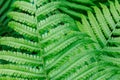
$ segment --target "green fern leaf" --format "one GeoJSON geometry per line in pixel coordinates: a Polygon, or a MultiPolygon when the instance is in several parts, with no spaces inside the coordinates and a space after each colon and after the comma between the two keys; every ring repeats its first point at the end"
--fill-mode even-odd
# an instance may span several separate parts
{"type": "Polygon", "coordinates": [[[0,80],[28,80],[26,79],[18,78],[8,77],[4,76],[6,77],[0,77],[0,80]]]}
{"type": "Polygon", "coordinates": [[[36,8],[34,5],[28,2],[22,1],[17,1],[13,3],[12,6],[12,7],[17,8],[30,13],[31,14],[35,14],[36,8]]]}
{"type": "Polygon", "coordinates": [[[0,56],[1,54],[0,59],[6,60],[10,62],[12,62],[18,64],[32,65],[38,65],[42,64],[42,61],[40,57],[38,56],[30,55],[23,53],[18,52],[6,51],[0,51],[0,56]]]}
{"type": "Polygon", "coordinates": [[[22,35],[28,37],[29,39],[33,38],[31,39],[37,39],[37,31],[34,29],[30,27],[20,23],[14,22],[16,21],[13,21],[9,22],[8,26],[10,26],[10,28],[11,28],[17,32],[18,32],[22,35]]]}
{"type": "Polygon", "coordinates": [[[87,1],[79,0],[41,0],[21,0],[15,2],[12,6],[14,10],[8,13],[8,15],[11,20],[8,25],[15,31],[23,36],[13,37],[0,37],[0,46],[11,47],[7,51],[5,48],[0,50],[0,59],[4,62],[1,62],[0,69],[0,79],[9,79],[38,80],[89,80],[93,79],[98,80],[104,80],[112,78],[113,79],[117,79],[118,75],[115,75],[120,73],[120,58],[119,54],[120,46],[120,35],[119,31],[120,27],[120,13],[119,9],[120,5],[118,0],[112,1],[108,1],[108,6],[104,4],[100,3],[100,8],[95,6],[91,7],[88,6],[95,5],[93,0],[85,0],[87,1]],[[70,17],[69,15],[75,16],[80,18],[80,21],[75,21],[75,19],[70,17]],[[88,16],[84,16],[78,11],[80,10],[84,12],[87,11],[88,16]]]}
{"type": "MultiPolygon", "coordinates": [[[[16,8],[20,10],[21,11],[13,11],[8,13],[9,18],[13,19],[8,24],[13,30],[26,37],[22,38],[6,37],[1,37],[0,40],[0,45],[10,46],[13,50],[9,50],[9,51],[4,50],[0,51],[1,56],[0,59],[7,61],[9,62],[5,65],[1,65],[1,67],[2,71],[0,73],[4,79],[4,75],[9,77],[12,78],[22,78],[26,79],[28,76],[28,79],[45,79],[50,73],[46,70],[51,70],[52,71],[54,67],[59,65],[59,67],[60,67],[62,63],[61,62],[63,59],[65,63],[67,59],[68,61],[67,54],[71,54],[68,58],[71,58],[73,54],[76,54],[76,59],[78,54],[78,49],[75,49],[90,44],[94,42],[89,36],[83,33],[79,32],[73,19],[69,16],[65,14],[63,14],[58,11],[57,13],[53,14],[52,15],[52,11],[57,11],[59,8],[60,3],[61,5],[61,1],[54,1],[46,3],[48,1],[43,1],[41,2],[43,3],[39,4],[38,3],[42,1],[29,1],[28,2],[24,1],[17,1],[11,6],[16,9],[16,8]],[[30,68],[35,67],[35,68],[32,72],[28,71],[29,69],[24,68],[25,66],[29,66],[30,68]],[[62,53],[63,50],[65,50],[66,55],[59,55],[59,53],[62,53]],[[32,53],[30,54],[36,53],[34,56],[26,53],[32,53]],[[53,66],[49,61],[49,60],[53,62],[53,66]],[[57,61],[54,63],[53,59],[57,61]],[[73,52],[72,55],[69,51],[73,52]],[[55,58],[60,57],[58,60],[55,58]],[[58,31],[61,29],[61,32],[58,31]],[[15,50],[17,50],[17,51],[13,51],[15,50]],[[52,56],[55,55],[57,56],[52,56]],[[47,66],[50,65],[49,67],[47,66]],[[5,68],[3,67],[6,66],[5,68]]],[[[86,57],[83,62],[90,59],[92,55],[87,57],[85,54],[86,57]]],[[[77,7],[73,4],[75,9],[77,7]]],[[[67,2],[67,4],[72,4],[68,2],[67,2]]],[[[61,75],[57,77],[59,78],[61,76],[63,75],[61,75]]],[[[65,74],[64,71],[62,74],[65,74]]],[[[62,5],[65,7],[66,3],[65,5],[62,5]]],[[[78,63],[74,64],[77,65],[77,64],[78,63]]],[[[50,77],[48,77],[48,78],[52,78],[50,77]]]]}
{"type": "Polygon", "coordinates": [[[89,80],[102,80],[100,79],[104,80],[109,78],[113,75],[114,75],[117,69],[118,68],[112,67],[108,67],[108,68],[95,74],[96,75],[92,75],[89,80]]]}
{"type": "Polygon", "coordinates": [[[38,47],[37,43],[25,40],[26,39],[19,39],[11,37],[4,37],[0,38],[0,44],[3,45],[9,46],[15,48],[26,50],[31,51],[39,51],[39,47],[38,47]]]}
{"type": "Polygon", "coordinates": [[[21,77],[22,75],[23,78],[31,78],[32,79],[37,78],[41,78],[45,76],[46,75],[42,74],[42,71],[34,69],[33,67],[33,69],[28,67],[15,65],[0,65],[0,72],[2,75],[6,74],[10,76],[12,75],[16,77],[21,77]],[[29,76],[30,77],[28,77],[28,76],[29,76]]]}
{"type": "Polygon", "coordinates": [[[120,58],[115,58],[107,56],[101,56],[100,58],[105,61],[109,63],[116,64],[114,65],[120,66],[120,58]]]}
{"type": "Polygon", "coordinates": [[[16,12],[9,12],[8,15],[9,17],[14,19],[16,21],[20,21],[18,22],[24,23],[34,28],[35,28],[36,22],[35,18],[34,17],[24,13],[16,12]],[[18,15],[19,15],[19,16],[18,17],[18,15]],[[21,16],[22,16],[22,17],[21,18],[21,16]]]}

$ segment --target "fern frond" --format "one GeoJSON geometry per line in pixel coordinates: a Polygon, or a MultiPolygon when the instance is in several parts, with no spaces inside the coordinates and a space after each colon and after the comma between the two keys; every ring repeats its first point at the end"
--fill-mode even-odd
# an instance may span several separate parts
{"type": "Polygon", "coordinates": [[[37,0],[36,4],[38,7],[44,5],[42,4],[48,3],[48,0],[37,0]]]}
{"type": "Polygon", "coordinates": [[[100,60],[101,59],[106,62],[109,63],[116,64],[114,65],[120,66],[120,58],[115,58],[107,56],[103,55],[105,56],[100,56],[100,60]]]}
{"type": "Polygon", "coordinates": [[[100,77],[95,80],[105,80],[109,78],[113,75],[115,74],[113,72],[109,72],[100,77]]]}
{"type": "Polygon", "coordinates": [[[12,7],[17,8],[24,11],[29,12],[31,14],[35,14],[36,9],[35,5],[32,4],[28,2],[22,1],[17,1],[13,3],[12,6],[12,7]]]}
{"type": "MultiPolygon", "coordinates": [[[[77,55],[79,54],[77,53],[81,53],[79,56],[83,56],[84,55],[84,51],[82,54],[82,51],[84,49],[82,49],[85,44],[85,43],[81,41],[81,42],[77,44],[77,43],[72,44],[68,47],[72,47],[69,49],[70,48],[63,49],[63,52],[60,52],[54,57],[50,60],[48,61],[46,61],[46,69],[48,69],[48,70],[55,67],[56,65],[56,67],[60,65],[64,65],[62,64],[69,60],[69,58],[74,56],[77,55]]],[[[86,42],[86,44],[87,44],[87,43],[86,42]]],[[[84,63],[84,62],[83,61],[83,63],[84,63]]],[[[82,64],[82,63],[81,62],[81,64],[82,64]]]]}
{"type": "Polygon", "coordinates": [[[80,79],[84,80],[89,79],[89,76],[90,78],[92,74],[93,75],[97,72],[105,67],[105,65],[103,64],[99,65],[99,63],[95,62],[94,63],[87,65],[84,66],[79,69],[78,70],[77,72],[67,78],[70,79],[76,80],[80,79]],[[103,66],[104,66],[104,67],[103,68],[103,66]]]}
{"type": "Polygon", "coordinates": [[[113,33],[113,36],[120,36],[120,29],[116,29],[113,33]]]}
{"type": "Polygon", "coordinates": [[[37,31],[34,29],[30,27],[20,23],[14,21],[10,21],[12,22],[9,22],[8,26],[10,26],[10,28],[11,28],[22,35],[27,37],[31,39],[32,38],[33,39],[37,39],[37,31]]]}
{"type": "Polygon", "coordinates": [[[8,16],[16,21],[27,24],[28,25],[35,28],[36,22],[35,18],[33,17],[35,16],[31,16],[27,14],[19,12],[10,12],[9,11],[8,16]],[[18,17],[18,15],[19,15],[19,16],[18,17]],[[22,17],[21,18],[21,16],[22,16],[22,17]]]}
{"type": "Polygon", "coordinates": [[[0,77],[4,79],[8,79],[6,76],[10,77],[10,79],[20,78],[24,79],[35,80],[73,80],[102,79],[107,79],[120,72],[119,69],[120,65],[119,46],[120,48],[119,37],[120,19],[119,2],[116,0],[115,3],[109,1],[109,9],[105,4],[100,4],[100,8],[93,6],[94,13],[91,12],[92,8],[88,6],[95,5],[91,2],[95,1],[85,0],[58,0],[18,0],[13,5],[14,10],[7,15],[13,20],[8,24],[12,29],[21,34],[25,38],[4,37],[0,37],[0,45],[4,46],[10,46],[10,48],[16,48],[18,52],[10,50],[8,51],[4,50],[0,51],[0,59],[5,61],[9,61],[5,65],[1,63],[0,68],[0,77]],[[68,14],[81,18],[81,22],[77,22],[75,23],[74,19],[67,15],[68,14]],[[87,11],[88,17],[81,15],[79,10],[83,11],[87,11]],[[68,13],[63,15],[62,12],[68,13]],[[110,73],[105,74],[105,73],[110,71],[110,73]],[[34,53],[36,53],[35,55],[31,55],[34,53]],[[30,52],[31,54],[26,54],[30,52]],[[79,27],[80,33],[78,30],[79,27]],[[75,26],[79,26],[78,28],[75,26]]]}
{"type": "Polygon", "coordinates": [[[96,19],[92,13],[90,12],[88,12],[88,17],[93,30],[93,31],[97,38],[99,43],[100,43],[101,46],[104,46],[106,42],[105,36],[103,34],[97,21],[96,20],[96,19]]]}
{"type": "MultiPolygon", "coordinates": [[[[78,21],[76,22],[78,27],[80,31],[84,31],[86,33],[90,35],[88,36],[91,36],[93,40],[97,43],[98,43],[96,35],[94,35],[94,32],[90,26],[90,24],[87,20],[85,16],[81,14],[80,17],[81,15],[82,20],[82,24],[79,22],[78,21]]],[[[96,44],[93,44],[94,47],[99,49],[100,47],[101,49],[100,45],[96,44]]]]}
{"type": "MultiPolygon", "coordinates": [[[[79,54],[77,55],[73,56],[75,57],[69,58],[69,61],[68,61],[63,65],[60,66],[56,69],[50,72],[50,75],[51,79],[61,79],[62,77],[63,76],[68,73],[71,72],[73,72],[71,71],[75,69],[79,66],[83,66],[85,63],[86,62],[90,60],[90,58],[94,57],[94,54],[82,54],[84,55],[79,54]],[[73,65],[70,65],[71,64],[73,65]]],[[[95,69],[95,71],[96,71],[96,70],[95,69]]]]}
{"type": "Polygon", "coordinates": [[[48,54],[49,52],[49,55],[53,55],[58,54],[56,56],[51,59],[53,60],[48,60],[50,61],[46,62],[46,69],[48,69],[55,66],[57,63],[62,62],[64,62],[60,60],[64,60],[65,57],[65,59],[70,57],[67,56],[70,56],[71,53],[75,55],[75,54],[79,52],[78,51],[79,47],[81,47],[88,44],[93,43],[93,41],[92,41],[88,38],[89,39],[85,38],[84,37],[88,36],[85,34],[84,34],[77,32],[79,33],[75,32],[74,33],[70,33],[72,34],[67,36],[69,37],[64,38],[64,40],[60,40],[59,43],[57,40],[57,42],[52,44],[46,48],[45,47],[46,54],[42,55],[44,56],[48,56],[48,54]],[[62,43],[61,44],[62,41],[66,41],[62,43]],[[61,46],[61,48],[59,49],[58,47],[59,47],[61,46]],[[57,51],[55,54],[54,51],[57,51]],[[58,46],[57,45],[61,45],[60,46],[57,47],[58,46]],[[83,41],[82,38],[84,38],[83,41]],[[85,42],[86,40],[87,42],[88,43],[85,42]],[[56,49],[54,49],[55,46],[56,49]],[[82,36],[79,36],[80,35],[82,36]],[[67,45],[64,45],[65,44],[67,45]],[[62,46],[63,45],[65,46],[62,46]],[[46,51],[47,50],[49,51],[46,51]]]}
{"type": "Polygon", "coordinates": [[[52,41],[54,41],[64,36],[66,36],[64,35],[68,33],[72,30],[69,28],[72,27],[68,24],[63,24],[65,25],[61,25],[55,28],[50,30],[49,32],[42,35],[42,38],[41,43],[45,43],[46,42],[54,40],[52,41]]]}
{"type": "Polygon", "coordinates": [[[70,80],[71,79],[76,80],[77,78],[83,80],[85,80],[85,77],[90,76],[88,75],[92,74],[96,72],[97,69],[98,71],[98,65],[97,67],[96,63],[92,63],[91,65],[87,65],[83,67],[82,66],[79,70],[79,68],[75,71],[77,72],[72,73],[74,74],[66,77],[68,78],[65,78],[70,80]],[[90,73],[88,72],[91,71],[90,73]],[[96,66],[93,66],[94,65],[96,66]]]}
{"type": "Polygon", "coordinates": [[[33,68],[26,67],[24,66],[14,65],[10,64],[12,65],[8,64],[10,65],[0,65],[0,74],[5,75],[7,75],[15,77],[19,77],[31,79],[29,78],[33,79],[37,78],[35,79],[40,78],[41,78],[45,76],[46,75],[42,74],[42,70],[40,70],[33,68]]]}
{"type": "Polygon", "coordinates": [[[0,51],[0,59],[7,60],[7,61],[19,64],[32,65],[38,65],[42,64],[42,60],[39,56],[31,55],[19,52],[5,51],[0,51]]]}
{"type": "MultiPolygon", "coordinates": [[[[112,32],[118,29],[116,29],[118,22],[118,17],[120,20],[119,15],[116,8],[115,7],[113,3],[114,2],[110,2],[110,9],[108,9],[108,7],[102,4],[100,4],[102,8],[102,10],[98,9],[100,8],[94,7],[93,6],[96,15],[94,17],[94,14],[89,11],[88,12],[88,19],[86,17],[86,20],[88,20],[90,21],[85,21],[85,19],[83,20],[82,21],[82,26],[86,28],[84,28],[83,29],[88,28],[86,29],[90,29],[85,25],[88,24],[90,23],[89,27],[90,26],[91,26],[93,34],[87,33],[90,34],[94,39],[94,35],[93,37],[94,34],[97,38],[97,40],[102,47],[107,46],[105,45],[109,42],[108,41],[111,37],[114,32],[112,32]],[[113,18],[110,16],[113,15],[113,18]],[[114,20],[115,18],[116,20],[114,20]],[[102,18],[99,18],[100,17],[102,18]],[[117,21],[117,24],[116,22],[117,21]]],[[[83,16],[82,17],[83,19],[83,16]]]]}
{"type": "Polygon", "coordinates": [[[93,41],[88,38],[87,40],[87,38],[82,40],[81,39],[85,37],[85,35],[83,36],[78,36],[81,34],[79,32],[77,33],[78,32],[74,33],[74,31],[72,35],[68,35],[66,38],[62,39],[61,39],[58,41],[52,44],[51,43],[49,47],[48,45],[45,49],[44,47],[44,50],[46,54],[42,55],[45,56],[47,56],[54,53],[57,53],[71,44],[75,43],[79,43],[78,44],[82,41],[86,41],[89,40],[88,43],[92,43],[93,41]],[[63,41],[64,41],[64,42],[63,43],[63,41]],[[58,45],[59,45],[59,46],[58,47],[58,45]]]}
{"type": "Polygon", "coordinates": [[[106,47],[103,49],[102,50],[103,53],[113,54],[117,55],[115,54],[120,54],[120,50],[119,52],[120,48],[120,47],[106,47]]]}
{"type": "MultiPolygon", "coordinates": [[[[101,51],[100,54],[101,52],[99,59],[108,65],[110,65],[109,68],[113,68],[113,69],[110,70],[110,73],[106,73],[104,70],[99,72],[98,70],[98,74],[94,76],[94,78],[91,77],[90,80],[105,80],[110,78],[114,75],[115,75],[117,71],[119,71],[120,62],[119,62],[120,57],[119,55],[120,51],[119,46],[120,48],[120,39],[119,26],[120,14],[118,8],[120,5],[118,1],[118,0],[114,1],[116,2],[109,1],[109,7],[105,5],[100,3],[101,8],[99,8],[95,6],[93,6],[94,12],[96,13],[93,13],[89,11],[88,12],[88,17],[86,17],[82,15],[79,16],[83,19],[81,19],[81,23],[77,22],[78,27],[81,32],[84,32],[90,35],[94,41],[98,42],[98,44],[96,45],[92,45],[90,46],[95,46],[95,48],[101,51]],[[118,68],[115,72],[113,71],[114,69],[113,66],[116,66],[118,68]],[[102,7],[102,11],[101,9],[102,7]]],[[[80,79],[75,77],[74,76],[73,80],[76,79],[74,80],[80,79]]],[[[89,78],[84,78],[86,79],[82,79],[85,80],[89,78]]],[[[96,71],[95,75],[97,73],[96,71]]]]}
{"type": "Polygon", "coordinates": [[[27,80],[29,79],[19,78],[8,77],[4,76],[6,77],[0,77],[0,80],[27,80]]]}
{"type": "Polygon", "coordinates": [[[114,21],[109,9],[108,8],[108,7],[103,4],[100,4],[102,8],[102,11],[107,23],[109,24],[110,28],[110,29],[114,29],[115,23],[115,21],[114,21]]]}
{"type": "Polygon", "coordinates": [[[106,38],[109,38],[109,34],[111,34],[111,32],[107,24],[106,23],[105,19],[102,13],[98,7],[93,7],[96,14],[96,17],[101,27],[102,31],[103,31],[106,38]]]}
{"type": "Polygon", "coordinates": [[[57,25],[62,22],[67,23],[68,23],[72,26],[71,27],[75,26],[74,20],[69,17],[68,15],[64,14],[57,14],[53,15],[44,20],[40,21],[39,24],[38,30],[43,31],[41,30],[46,30],[47,27],[48,29],[54,27],[52,26],[57,25]]]}
{"type": "Polygon", "coordinates": [[[120,78],[120,74],[116,74],[114,75],[110,78],[108,79],[111,80],[119,80],[120,78]]]}
{"type": "Polygon", "coordinates": [[[120,9],[119,11],[120,6],[118,0],[115,0],[115,7],[119,13],[120,15],[120,9]]]}
{"type": "Polygon", "coordinates": [[[60,2],[51,2],[47,4],[46,4],[39,8],[38,8],[36,12],[36,16],[45,16],[49,13],[53,11],[58,9],[60,2]]]}
{"type": "Polygon", "coordinates": [[[109,44],[117,46],[120,46],[120,37],[116,37],[118,38],[113,38],[109,40],[109,44]]]}
{"type": "Polygon", "coordinates": [[[89,78],[89,80],[105,80],[109,78],[113,75],[115,74],[116,70],[119,70],[117,68],[113,67],[109,67],[106,69],[96,73],[89,78]]]}
{"type": "Polygon", "coordinates": [[[0,44],[3,45],[9,46],[14,48],[21,49],[29,51],[39,51],[39,47],[38,47],[37,43],[33,42],[23,39],[19,38],[18,40],[18,38],[8,37],[4,37],[0,38],[0,44]]]}
{"type": "Polygon", "coordinates": [[[120,20],[119,13],[118,14],[116,7],[115,9],[115,4],[113,2],[109,1],[110,5],[110,10],[112,15],[116,22],[118,22],[120,20]]]}
{"type": "MultiPolygon", "coordinates": [[[[38,9],[37,14],[37,16],[41,16],[39,15],[44,16],[50,12],[51,12],[58,9],[63,10],[61,11],[66,12],[64,9],[68,9],[69,8],[81,10],[87,11],[88,10],[92,10],[89,6],[77,4],[70,1],[65,1],[59,0],[61,1],[53,1],[49,3],[44,5],[38,9]],[[40,14],[40,12],[41,12],[41,13],[40,14]]],[[[77,17],[76,15],[79,15],[76,13],[79,13],[73,10],[70,11],[75,14],[72,15],[74,16],[75,15],[77,17]]],[[[45,3],[49,1],[37,1],[39,2],[37,3],[42,2],[41,4],[42,6],[42,3],[45,3]]],[[[84,2],[86,1],[81,1],[79,2],[88,3],[89,1],[84,2]]],[[[92,0],[89,4],[92,5],[93,5],[92,1],[93,3],[93,1],[92,0]]],[[[68,10],[66,11],[68,12],[66,13],[71,14],[68,10]]]]}

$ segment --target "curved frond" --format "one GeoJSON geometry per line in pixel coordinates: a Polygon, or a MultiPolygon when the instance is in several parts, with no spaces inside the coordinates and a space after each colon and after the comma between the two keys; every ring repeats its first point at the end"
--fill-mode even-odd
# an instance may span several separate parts
{"type": "Polygon", "coordinates": [[[107,56],[103,55],[105,56],[100,56],[100,60],[101,59],[104,61],[108,63],[110,63],[120,66],[120,58],[115,58],[107,56]]]}
{"type": "Polygon", "coordinates": [[[119,1],[117,0],[115,0],[115,7],[119,13],[120,15],[120,12],[119,7],[120,9],[119,1]]]}
{"type": "MultiPolygon", "coordinates": [[[[77,68],[80,68],[80,66],[84,66],[85,65],[85,61],[87,63],[88,60],[88,65],[90,61],[89,60],[93,57],[94,57],[94,54],[91,53],[91,54],[83,53],[83,54],[78,54],[73,57],[73,56],[71,58],[69,58],[69,60],[68,59],[66,63],[58,67],[59,67],[50,72],[50,77],[51,77],[51,79],[61,79],[63,77],[64,80],[65,75],[70,75],[71,72],[73,74],[73,71],[76,70],[77,68]],[[71,63],[72,65],[70,65],[71,63]],[[64,77],[63,76],[64,76],[64,77]]],[[[95,70],[96,71],[96,70],[95,70]]],[[[74,79],[74,78],[73,79],[74,79]]]]}
{"type": "Polygon", "coordinates": [[[35,5],[32,4],[28,2],[22,1],[17,1],[13,3],[12,6],[12,7],[17,8],[30,13],[31,14],[35,14],[36,9],[35,5]]]}
{"type": "Polygon", "coordinates": [[[116,29],[113,33],[113,36],[120,36],[120,29],[116,29]]]}
{"type": "Polygon", "coordinates": [[[30,78],[32,79],[37,78],[35,79],[40,78],[41,78],[45,76],[45,75],[41,73],[43,72],[39,70],[34,68],[31,68],[23,66],[16,65],[12,65],[8,64],[10,65],[0,65],[0,74],[5,75],[7,75],[17,77],[27,78],[31,79],[30,78]]]}
{"type": "MultiPolygon", "coordinates": [[[[94,17],[94,14],[89,11],[88,12],[88,19],[85,19],[89,21],[82,20],[82,25],[83,29],[87,28],[88,29],[90,28],[85,25],[87,24],[91,24],[89,25],[92,29],[93,34],[92,34],[88,33],[89,34],[94,38],[94,36],[93,36],[94,34],[97,38],[97,40],[102,47],[107,46],[105,45],[109,42],[108,41],[111,37],[114,32],[115,35],[115,31],[113,31],[118,29],[116,29],[118,21],[117,23],[115,22],[119,20],[115,20],[113,19],[118,19],[120,16],[119,17],[118,13],[113,4],[113,2],[110,2],[110,6],[111,6],[109,11],[108,7],[102,4],[100,4],[102,8],[102,10],[98,9],[100,8],[94,7],[93,6],[96,15],[94,17]],[[113,18],[110,16],[113,15],[113,18]],[[115,10],[114,12],[112,11],[115,10]],[[115,15],[116,14],[118,15],[115,15]],[[100,17],[102,18],[99,18],[100,17]]],[[[82,17],[83,19],[83,16],[82,17]]]]}
{"type": "MultiPolygon", "coordinates": [[[[47,33],[42,35],[42,38],[41,43],[48,42],[48,41],[52,41],[53,40],[54,41],[70,33],[71,32],[72,33],[71,29],[69,28],[72,27],[68,24],[63,24],[65,25],[61,25],[53,29],[52,29],[47,33]]],[[[73,33],[74,33],[74,32],[73,31],[73,33]]]]}
{"type": "Polygon", "coordinates": [[[32,38],[33,39],[37,39],[37,31],[34,29],[30,27],[20,23],[14,21],[10,21],[12,22],[9,22],[8,26],[10,26],[10,28],[11,28],[22,35],[27,37],[31,39],[32,38]]]}
{"type": "Polygon", "coordinates": [[[33,42],[23,39],[19,38],[21,39],[10,37],[3,37],[1,38],[0,39],[0,44],[3,45],[9,46],[14,48],[26,50],[31,51],[39,51],[39,47],[38,47],[37,43],[33,42]]]}
{"type": "Polygon", "coordinates": [[[39,8],[38,8],[36,12],[36,16],[45,16],[49,13],[53,11],[58,9],[60,2],[51,2],[47,4],[46,4],[39,8]]]}
{"type": "Polygon", "coordinates": [[[100,4],[102,8],[103,14],[107,23],[109,24],[110,28],[110,29],[114,29],[115,23],[115,21],[114,21],[112,16],[111,15],[110,11],[107,6],[106,6],[102,4],[100,4]],[[106,14],[107,14],[107,15],[106,16],[106,14]]]}
{"type": "Polygon", "coordinates": [[[93,75],[88,79],[91,80],[104,80],[109,78],[113,75],[115,74],[116,70],[119,70],[117,68],[113,67],[109,67],[104,70],[98,72],[93,75]]]}
{"type": "Polygon", "coordinates": [[[38,30],[41,31],[45,32],[46,28],[48,29],[53,28],[54,25],[57,25],[63,22],[65,23],[69,23],[71,26],[72,29],[75,25],[74,20],[67,15],[65,14],[56,14],[54,15],[53,15],[49,17],[44,20],[40,21],[39,24],[38,30]]]}
{"type": "MultiPolygon", "coordinates": [[[[110,5],[110,11],[115,21],[118,22],[120,19],[119,14],[116,8],[115,9],[115,4],[113,2],[109,1],[110,5]]],[[[120,5],[120,4],[119,3],[119,5],[120,5]]]]}
{"type": "Polygon", "coordinates": [[[45,51],[45,54],[42,56],[46,56],[49,55],[53,53],[57,53],[65,48],[71,44],[75,44],[73,43],[77,44],[78,43],[79,45],[80,42],[90,40],[86,43],[92,43],[93,41],[88,38],[87,40],[87,38],[83,39],[85,36],[86,38],[86,35],[80,36],[78,36],[82,34],[78,32],[79,33],[75,32],[74,34],[74,32],[70,35],[69,33],[68,36],[63,39],[58,40],[60,41],[54,42],[52,45],[51,43],[49,47],[48,45],[45,49],[44,47],[45,51]],[[59,46],[58,47],[58,45],[59,45],[59,46]]]}
{"type": "Polygon", "coordinates": [[[105,19],[102,13],[98,7],[93,7],[96,14],[96,17],[101,27],[101,30],[105,33],[103,33],[107,39],[108,37],[109,39],[109,34],[111,34],[111,32],[107,24],[106,23],[105,19]]]}
{"type": "Polygon", "coordinates": [[[116,54],[120,54],[120,47],[104,47],[106,48],[102,49],[102,52],[105,53],[116,55],[116,54]]]}
{"type": "Polygon", "coordinates": [[[84,66],[79,69],[78,70],[78,71],[73,74],[73,77],[72,74],[69,78],[68,76],[68,79],[72,79],[75,80],[80,79],[84,80],[89,79],[89,76],[90,78],[92,74],[93,75],[101,69],[102,69],[106,66],[103,64],[99,65],[99,63],[94,62],[94,63],[87,65],[84,66]],[[103,66],[104,66],[104,67],[103,68],[103,66]]]}
{"type": "MultiPolygon", "coordinates": [[[[94,13],[89,11],[86,13],[88,13],[88,17],[83,16],[85,15],[80,15],[81,19],[82,18],[80,22],[77,22],[77,25],[80,31],[83,32],[84,32],[91,36],[92,39],[98,43],[94,45],[90,45],[93,46],[95,46],[96,49],[100,51],[101,55],[100,53],[101,56],[98,57],[99,59],[108,65],[109,65],[109,68],[112,68],[114,69],[112,71],[112,69],[109,70],[111,71],[107,73],[106,70],[101,71],[97,73],[94,73],[97,75],[93,75],[94,77],[94,78],[91,76],[90,80],[104,80],[109,79],[119,71],[120,62],[118,61],[120,61],[120,57],[119,55],[120,51],[119,46],[120,48],[120,35],[119,31],[120,27],[119,28],[120,15],[119,11],[120,11],[118,8],[120,5],[118,1],[119,0],[115,0],[115,2],[109,1],[109,6],[107,6],[104,4],[100,3],[101,8],[94,6],[93,5],[94,13]],[[118,68],[115,72],[113,71],[115,69],[112,67],[115,66],[118,68]]],[[[74,78],[75,80],[80,78],[74,78]]]]}
{"type": "Polygon", "coordinates": [[[5,51],[0,51],[0,59],[7,60],[7,61],[19,64],[32,65],[38,65],[42,64],[42,60],[39,56],[31,55],[19,52],[5,51]]]}
{"type": "Polygon", "coordinates": [[[109,40],[109,44],[114,45],[119,47],[120,45],[120,37],[114,37],[116,38],[112,38],[109,40]]]}
{"type": "Polygon", "coordinates": [[[106,41],[105,37],[102,32],[100,28],[99,24],[96,20],[96,19],[92,13],[90,12],[88,12],[88,17],[93,30],[94,34],[95,34],[100,45],[103,46],[105,45],[106,41]]]}
{"type": "Polygon", "coordinates": [[[27,14],[19,12],[17,12],[13,11],[15,12],[10,12],[9,11],[8,16],[16,21],[27,24],[28,25],[32,27],[35,27],[36,23],[36,21],[34,17],[35,16],[31,16],[27,14]],[[18,15],[19,15],[19,16],[18,17],[18,15]],[[21,18],[21,16],[22,16],[22,17],[21,18]]]}
{"type": "MultiPolygon", "coordinates": [[[[37,80],[104,80],[112,78],[113,79],[117,79],[118,75],[115,75],[120,73],[120,34],[120,5],[118,0],[113,1],[109,1],[104,4],[100,3],[99,7],[95,6],[94,1],[96,0],[17,0],[12,6],[13,11],[8,13],[11,20],[8,25],[15,31],[21,35],[17,37],[23,37],[25,38],[5,37],[0,37],[0,44],[3,47],[9,46],[7,47],[11,49],[2,48],[0,52],[0,79],[4,79],[37,80]],[[79,19],[81,21],[74,21],[79,19]],[[87,13],[87,16],[83,15],[87,13]],[[84,14],[81,14],[82,11],[84,14]]],[[[6,7],[10,2],[6,2],[5,7],[0,10],[3,13],[6,7]]],[[[2,0],[0,3],[1,5],[5,2],[2,0]]]]}

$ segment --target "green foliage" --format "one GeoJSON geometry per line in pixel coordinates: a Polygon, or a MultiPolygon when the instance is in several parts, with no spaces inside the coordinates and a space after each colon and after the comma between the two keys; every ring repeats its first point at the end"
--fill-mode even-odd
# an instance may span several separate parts
{"type": "MultiPolygon", "coordinates": [[[[119,11],[118,6],[119,8],[119,4],[117,0],[114,2],[116,3],[114,3],[110,1],[109,0],[110,8],[109,10],[108,7],[102,4],[100,4],[102,8],[102,10],[98,9],[100,8],[94,7],[93,8],[95,12],[95,15],[94,15],[90,12],[88,12],[88,19],[86,18],[82,15],[83,16],[80,16],[84,18],[80,24],[84,24],[81,26],[79,26],[79,29],[84,29],[80,31],[84,32],[82,31],[85,31],[86,32],[92,37],[95,37],[96,36],[95,40],[98,42],[101,47],[100,49],[102,50],[103,54],[107,55],[108,54],[109,54],[112,56],[110,57],[114,56],[115,58],[118,53],[119,55],[119,48],[120,38],[119,34],[120,34],[118,31],[119,31],[119,22],[120,18],[119,13],[120,15],[119,11]],[[92,34],[89,32],[87,32],[87,29],[89,29],[89,27],[91,28],[92,28],[91,32],[93,32],[92,34]],[[88,27],[88,26],[85,25],[87,24],[90,26],[88,27]],[[112,54],[113,53],[115,54],[112,54]]],[[[111,59],[115,59],[113,58],[105,57],[107,58],[103,58],[107,61],[111,61],[111,63],[117,62],[111,59]],[[109,59],[111,60],[108,60],[109,59]]],[[[117,57],[119,57],[118,55],[117,57]]]]}
{"type": "MultiPolygon", "coordinates": [[[[99,5],[95,5],[95,0],[16,0],[11,6],[13,10],[7,13],[10,20],[8,24],[9,27],[14,30],[14,32],[19,36],[4,36],[0,37],[0,46],[3,47],[0,51],[0,57],[1,61],[0,68],[0,80],[111,80],[115,80],[119,79],[120,73],[120,16],[120,5],[118,0],[113,1],[109,1],[105,3],[99,3],[99,5]]],[[[6,6],[2,8],[6,8],[6,6]]],[[[3,2],[0,3],[3,4],[3,2]]]]}
{"type": "Polygon", "coordinates": [[[0,36],[4,36],[2,35],[6,36],[10,34],[10,33],[14,33],[12,32],[13,30],[8,27],[7,24],[10,20],[11,19],[7,18],[7,13],[12,10],[12,9],[8,7],[12,7],[11,6],[14,1],[15,0],[8,0],[4,1],[6,0],[1,0],[0,3],[0,36]]]}
{"type": "Polygon", "coordinates": [[[6,19],[7,12],[10,11],[10,7],[9,9],[7,8],[11,6],[11,4],[13,1],[14,0],[10,0],[4,1],[6,0],[1,0],[0,3],[0,9],[1,7],[0,12],[0,25],[5,25],[9,20],[10,19],[6,19]]]}

